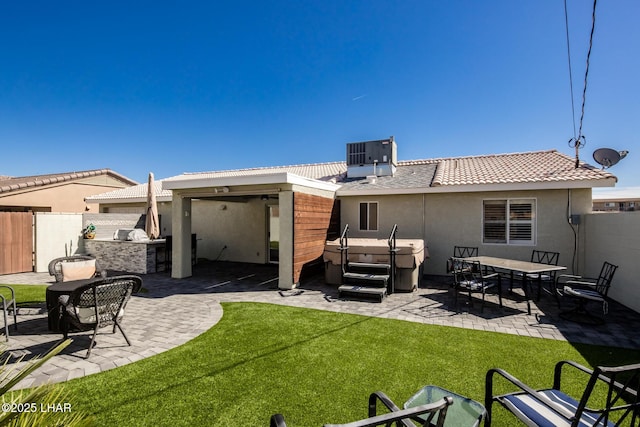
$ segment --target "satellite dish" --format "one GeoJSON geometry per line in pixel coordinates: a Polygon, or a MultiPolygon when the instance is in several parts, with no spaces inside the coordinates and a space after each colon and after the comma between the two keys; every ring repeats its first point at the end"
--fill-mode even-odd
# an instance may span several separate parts
{"type": "Polygon", "coordinates": [[[628,151],[625,150],[621,151],[617,151],[613,149],[607,148],[601,148],[594,151],[593,156],[594,160],[604,168],[602,169],[608,168],[616,164],[628,154],[628,151]]]}

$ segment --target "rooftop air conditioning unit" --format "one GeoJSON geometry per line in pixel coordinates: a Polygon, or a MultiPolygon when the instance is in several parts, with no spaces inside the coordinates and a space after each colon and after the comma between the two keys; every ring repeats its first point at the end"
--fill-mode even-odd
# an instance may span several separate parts
{"type": "Polygon", "coordinates": [[[388,139],[371,141],[347,143],[347,176],[350,178],[362,178],[372,176],[392,176],[395,172],[397,164],[397,147],[393,135],[388,139]]]}

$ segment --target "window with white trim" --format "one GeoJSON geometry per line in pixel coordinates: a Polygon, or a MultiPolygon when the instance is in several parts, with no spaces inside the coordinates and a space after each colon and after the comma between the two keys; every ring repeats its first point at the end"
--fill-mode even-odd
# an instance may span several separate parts
{"type": "Polygon", "coordinates": [[[535,244],[535,230],[536,208],[534,199],[508,199],[504,200],[483,200],[483,243],[506,244],[518,245],[519,244],[535,244]]]}
{"type": "Polygon", "coordinates": [[[366,231],[378,231],[378,202],[361,202],[359,206],[359,230],[366,231]]]}

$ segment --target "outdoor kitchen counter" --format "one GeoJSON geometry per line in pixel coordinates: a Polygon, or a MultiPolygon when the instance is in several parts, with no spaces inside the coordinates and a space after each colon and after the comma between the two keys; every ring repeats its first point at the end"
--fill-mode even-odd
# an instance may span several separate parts
{"type": "Polygon", "coordinates": [[[136,241],[101,239],[85,239],[84,242],[86,252],[96,258],[99,262],[102,268],[110,270],[125,271],[130,273],[143,274],[153,273],[159,271],[164,271],[165,247],[166,241],[163,239],[136,241]]]}

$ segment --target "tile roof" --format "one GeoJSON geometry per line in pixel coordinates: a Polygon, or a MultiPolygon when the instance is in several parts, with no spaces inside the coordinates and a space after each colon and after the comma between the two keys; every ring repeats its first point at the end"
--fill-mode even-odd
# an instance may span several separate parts
{"type": "MultiPolygon", "coordinates": [[[[399,161],[395,175],[391,177],[378,177],[378,184],[381,188],[422,187],[456,185],[557,182],[586,180],[615,179],[614,175],[583,162],[575,169],[575,159],[555,150],[430,159],[399,161]],[[435,165],[435,173],[429,177],[435,165]]],[[[357,180],[350,180],[346,174],[347,169],[346,162],[325,163],[255,168],[193,173],[187,173],[167,180],[207,178],[236,177],[286,172],[312,179],[326,181],[335,180],[344,185],[354,187],[357,180]]]]}
{"type": "MultiPolygon", "coordinates": [[[[328,182],[335,182],[341,186],[338,192],[399,192],[406,190],[422,191],[429,188],[439,189],[478,185],[521,184],[541,185],[548,183],[590,182],[594,184],[600,180],[616,180],[615,175],[582,162],[576,169],[574,159],[555,150],[487,155],[399,161],[394,176],[383,176],[377,177],[376,183],[369,183],[366,178],[348,178],[346,162],[335,162],[203,172],[187,173],[155,182],[158,200],[171,200],[171,191],[158,188],[162,181],[171,181],[259,176],[286,172],[307,178],[328,182]]],[[[146,200],[146,184],[141,184],[136,186],[88,197],[86,201],[103,202],[120,200],[137,201],[146,200]]]]}
{"type": "Polygon", "coordinates": [[[0,193],[7,193],[33,187],[39,187],[78,180],[86,178],[108,174],[130,185],[134,185],[138,183],[109,169],[98,169],[92,170],[41,175],[18,177],[8,177],[4,176],[0,177],[0,193]]]}
{"type": "Polygon", "coordinates": [[[574,159],[555,150],[475,156],[428,159],[420,160],[399,161],[394,177],[378,177],[375,183],[369,183],[366,178],[354,179],[346,179],[338,192],[371,191],[423,189],[432,188],[458,188],[464,186],[527,184],[541,185],[547,183],[591,182],[595,184],[597,180],[616,179],[614,175],[582,162],[576,169],[574,159]]]}
{"type": "Polygon", "coordinates": [[[489,184],[563,182],[588,180],[615,179],[612,174],[582,162],[576,169],[574,159],[555,150],[467,157],[443,159],[439,162],[437,171],[434,177],[433,186],[489,184]]]}
{"type": "MultiPolygon", "coordinates": [[[[95,203],[117,203],[118,201],[137,202],[146,202],[148,183],[146,183],[137,185],[87,197],[85,199],[86,202],[95,203]]],[[[162,190],[162,180],[153,181],[157,201],[171,201],[172,197],[172,193],[171,190],[162,190]]]]}

